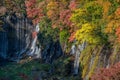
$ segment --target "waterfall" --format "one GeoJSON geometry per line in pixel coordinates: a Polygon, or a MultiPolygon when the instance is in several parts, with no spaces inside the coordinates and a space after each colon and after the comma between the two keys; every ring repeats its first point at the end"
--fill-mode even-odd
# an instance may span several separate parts
{"type": "Polygon", "coordinates": [[[51,63],[58,58],[63,55],[62,49],[60,44],[59,40],[56,40],[56,42],[53,42],[51,39],[51,43],[49,43],[45,45],[43,50],[41,50],[41,46],[39,45],[38,44],[38,37],[37,35],[40,30],[39,25],[38,23],[35,27],[32,23],[33,22],[28,19],[28,18],[23,15],[19,16],[16,16],[16,14],[10,14],[12,15],[8,15],[4,16],[3,22],[4,22],[3,26],[1,27],[3,27],[3,31],[0,31],[0,57],[4,58],[11,61],[17,61],[17,62],[21,60],[23,58],[31,56],[31,57],[36,58],[41,58],[45,60],[45,62],[51,63]],[[48,49],[47,47],[48,45],[48,49]]]}
{"type": "Polygon", "coordinates": [[[80,52],[77,48],[75,55],[74,66],[74,70],[73,74],[76,75],[78,74],[79,65],[80,59],[79,61],[80,53],[80,52]]]}
{"type": "Polygon", "coordinates": [[[75,56],[74,65],[73,74],[76,75],[77,75],[79,71],[79,67],[80,63],[79,65],[80,59],[79,61],[80,57],[80,53],[84,50],[86,46],[86,42],[81,43],[83,44],[77,46],[77,48],[74,44],[71,49],[71,53],[69,53],[75,56]]]}
{"type": "Polygon", "coordinates": [[[19,17],[14,14],[10,14],[12,15],[6,15],[2,21],[5,23],[2,25],[3,31],[0,31],[0,57],[2,57],[2,58],[14,61],[18,61],[24,57],[25,56],[27,56],[35,54],[37,59],[38,58],[42,55],[40,55],[41,50],[39,46],[37,44],[37,33],[38,33],[40,29],[39,28],[39,24],[35,25],[37,26],[35,28],[32,23],[28,18],[23,15],[19,16],[19,17]],[[35,33],[34,37],[33,34],[33,33],[35,33]]]}
{"type": "Polygon", "coordinates": [[[32,45],[31,46],[29,55],[32,56],[34,56],[35,54],[36,58],[41,58],[41,48],[35,44],[37,44],[38,35],[37,37],[37,35],[40,29],[39,26],[39,24],[37,24],[34,31],[32,33],[33,40],[32,41],[32,45]]]}
{"type": "Polygon", "coordinates": [[[70,53],[72,55],[74,55],[76,51],[76,46],[74,45],[72,45],[70,53]]]}

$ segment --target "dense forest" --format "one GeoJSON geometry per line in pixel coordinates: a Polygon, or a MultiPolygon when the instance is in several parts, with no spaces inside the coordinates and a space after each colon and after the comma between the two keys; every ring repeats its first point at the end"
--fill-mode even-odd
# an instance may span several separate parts
{"type": "Polygon", "coordinates": [[[0,0],[0,80],[120,80],[120,22],[120,0],[0,0]]]}

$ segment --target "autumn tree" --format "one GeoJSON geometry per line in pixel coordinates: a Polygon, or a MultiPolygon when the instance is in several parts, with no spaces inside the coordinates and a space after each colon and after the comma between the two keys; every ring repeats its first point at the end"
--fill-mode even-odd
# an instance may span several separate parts
{"type": "Polygon", "coordinates": [[[92,75],[91,80],[119,80],[120,78],[120,63],[116,63],[116,64],[108,68],[102,68],[97,71],[97,72],[92,75]]]}
{"type": "Polygon", "coordinates": [[[112,13],[114,14],[109,15],[107,20],[107,24],[105,28],[105,34],[106,32],[109,37],[109,41],[112,43],[117,42],[119,42],[120,39],[118,38],[120,38],[119,35],[120,19],[120,16],[119,11],[120,13],[120,8],[118,8],[120,7],[116,8],[115,12],[112,13]]]}
{"type": "Polygon", "coordinates": [[[11,0],[13,1],[9,0],[5,0],[1,2],[5,3],[2,5],[5,6],[7,10],[7,11],[9,14],[14,13],[18,13],[16,14],[20,13],[25,14],[25,5],[24,0],[11,0]]]}
{"type": "Polygon", "coordinates": [[[87,3],[86,3],[81,7],[80,8],[75,10],[72,15],[71,18],[72,22],[76,25],[78,30],[76,30],[75,37],[77,40],[77,41],[81,43],[85,41],[91,44],[96,44],[100,43],[101,44],[103,40],[104,43],[104,38],[102,37],[103,33],[101,31],[101,26],[100,22],[103,20],[101,20],[103,16],[102,14],[103,12],[102,6],[95,2],[96,1],[91,1],[87,3]]]}
{"type": "Polygon", "coordinates": [[[43,4],[37,4],[40,3],[36,1],[38,0],[26,0],[25,2],[27,14],[28,18],[32,19],[34,25],[39,23],[43,16],[43,11],[41,7],[43,4]]]}

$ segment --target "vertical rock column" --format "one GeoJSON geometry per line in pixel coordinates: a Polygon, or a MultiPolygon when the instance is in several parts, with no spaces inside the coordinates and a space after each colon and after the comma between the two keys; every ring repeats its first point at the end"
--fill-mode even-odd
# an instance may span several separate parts
{"type": "Polygon", "coordinates": [[[79,67],[80,63],[79,65],[80,59],[80,53],[83,51],[86,46],[86,42],[84,42],[80,45],[78,45],[78,47],[76,49],[75,54],[74,67],[73,74],[76,75],[77,75],[79,71],[79,67]]]}
{"type": "Polygon", "coordinates": [[[7,58],[8,45],[7,37],[6,32],[0,31],[0,56],[5,59],[7,58]]]}

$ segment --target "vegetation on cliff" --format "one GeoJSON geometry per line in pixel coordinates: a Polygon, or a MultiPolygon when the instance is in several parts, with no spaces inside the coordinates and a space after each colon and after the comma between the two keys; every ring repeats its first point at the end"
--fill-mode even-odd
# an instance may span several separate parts
{"type": "MultiPolygon", "coordinates": [[[[0,30],[2,30],[2,28],[1,28],[3,24],[2,19],[3,16],[12,14],[14,13],[20,17],[21,13],[25,15],[30,19],[32,20],[33,25],[39,24],[40,26],[40,30],[41,30],[38,35],[39,37],[39,45],[44,45],[41,47],[48,45],[52,40],[53,42],[59,39],[60,42],[65,55],[70,55],[71,45],[77,45],[77,46],[85,42],[87,43],[87,45],[80,55],[80,66],[81,68],[80,73],[82,74],[78,74],[84,79],[99,80],[114,80],[114,79],[118,80],[120,79],[118,69],[119,71],[119,64],[120,63],[116,64],[115,63],[119,62],[119,58],[120,56],[119,52],[120,48],[120,0],[24,0],[5,0],[0,2],[0,30]],[[104,69],[99,70],[97,74],[96,72],[98,68],[102,68],[104,69]],[[105,68],[111,66],[109,65],[114,65],[114,66],[107,69],[105,68]],[[112,73],[108,75],[109,72],[114,72],[112,73]],[[106,72],[102,71],[105,70],[106,72]]],[[[59,74],[60,70],[58,69],[56,73],[59,74]]],[[[76,79],[80,77],[74,78],[73,76],[73,80],[78,80],[76,79]]],[[[55,63],[60,63],[59,61],[55,63]]],[[[65,64],[64,62],[63,60],[63,64],[65,64]]],[[[63,71],[64,75],[65,71],[63,71]]],[[[63,68],[65,68],[64,65],[63,68]]]]}

